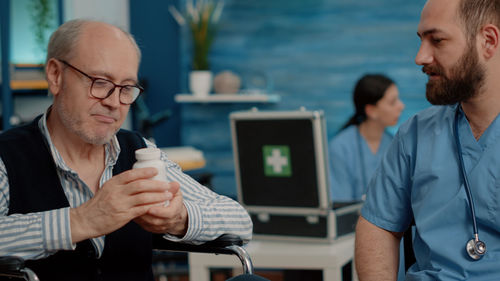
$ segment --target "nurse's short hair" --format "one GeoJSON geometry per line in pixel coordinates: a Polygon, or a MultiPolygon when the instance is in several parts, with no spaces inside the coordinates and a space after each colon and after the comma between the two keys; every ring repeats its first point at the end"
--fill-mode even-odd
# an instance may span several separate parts
{"type": "Polygon", "coordinates": [[[458,15],[464,27],[464,32],[470,42],[473,40],[480,30],[485,24],[492,24],[500,28],[500,0],[461,0],[458,12],[458,15]]]}

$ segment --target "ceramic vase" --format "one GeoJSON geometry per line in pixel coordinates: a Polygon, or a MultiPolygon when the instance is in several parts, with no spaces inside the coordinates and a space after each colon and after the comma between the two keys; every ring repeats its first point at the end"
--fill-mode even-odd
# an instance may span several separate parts
{"type": "Polygon", "coordinates": [[[204,97],[208,96],[211,90],[212,86],[212,72],[208,70],[199,70],[195,71],[191,71],[189,74],[189,88],[192,94],[199,97],[204,97]]]}

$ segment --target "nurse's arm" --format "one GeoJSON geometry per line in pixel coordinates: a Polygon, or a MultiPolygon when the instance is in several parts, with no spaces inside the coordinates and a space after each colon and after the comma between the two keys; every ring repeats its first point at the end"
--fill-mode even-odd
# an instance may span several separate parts
{"type": "Polygon", "coordinates": [[[355,253],[355,261],[358,277],[360,281],[379,280],[397,280],[399,261],[399,246],[403,233],[391,232],[376,226],[360,216],[356,228],[355,253]]]}

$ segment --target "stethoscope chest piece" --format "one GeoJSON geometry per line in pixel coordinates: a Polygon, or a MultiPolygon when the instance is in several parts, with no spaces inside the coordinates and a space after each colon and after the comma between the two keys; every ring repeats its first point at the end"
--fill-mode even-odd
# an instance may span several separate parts
{"type": "Polygon", "coordinates": [[[483,241],[474,239],[472,239],[467,242],[466,247],[467,252],[470,257],[474,260],[478,260],[482,258],[482,257],[486,252],[486,245],[483,241]]]}

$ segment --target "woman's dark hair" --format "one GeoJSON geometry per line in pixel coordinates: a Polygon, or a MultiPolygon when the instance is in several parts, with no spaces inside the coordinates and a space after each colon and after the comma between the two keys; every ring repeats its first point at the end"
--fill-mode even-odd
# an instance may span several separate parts
{"type": "Polygon", "coordinates": [[[366,117],[365,106],[369,104],[374,105],[383,97],[386,91],[391,85],[395,84],[393,80],[381,74],[367,74],[358,80],[354,89],[353,97],[353,101],[355,108],[355,112],[353,116],[343,125],[342,129],[344,129],[351,125],[358,125],[365,121],[367,116],[366,117]]]}

